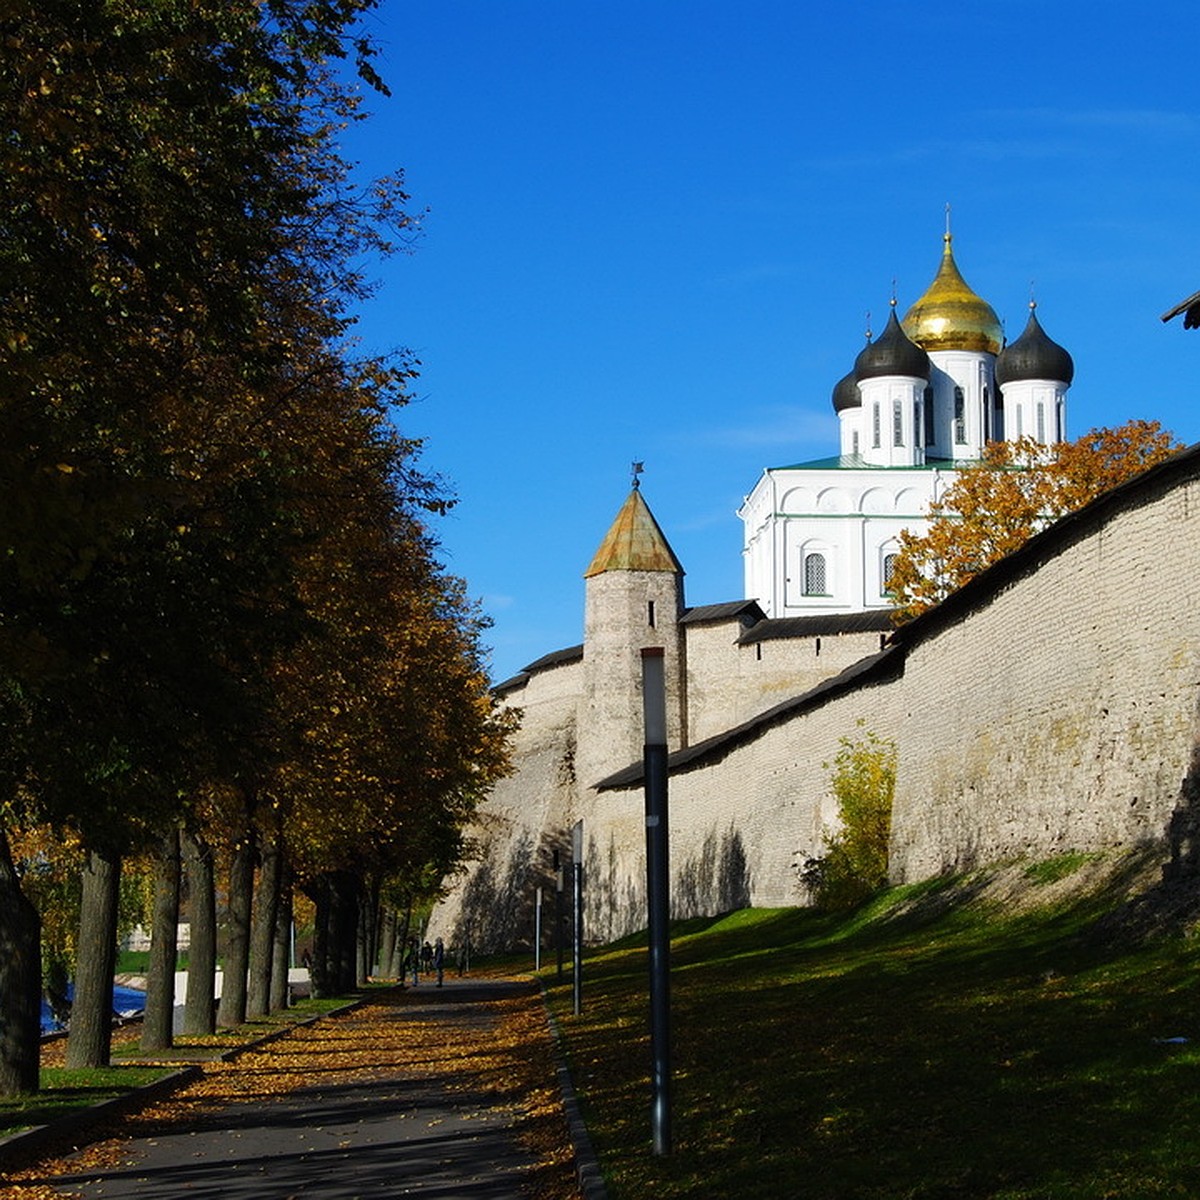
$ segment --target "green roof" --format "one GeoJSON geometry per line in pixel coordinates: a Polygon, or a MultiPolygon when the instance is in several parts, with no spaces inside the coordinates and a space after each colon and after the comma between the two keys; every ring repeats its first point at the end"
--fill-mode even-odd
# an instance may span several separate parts
{"type": "Polygon", "coordinates": [[[924,463],[904,466],[884,466],[868,463],[859,455],[841,455],[810,461],[767,468],[767,471],[798,470],[821,470],[854,469],[881,471],[952,469],[960,469],[967,464],[977,460],[961,460],[934,458],[927,458],[924,463]]]}

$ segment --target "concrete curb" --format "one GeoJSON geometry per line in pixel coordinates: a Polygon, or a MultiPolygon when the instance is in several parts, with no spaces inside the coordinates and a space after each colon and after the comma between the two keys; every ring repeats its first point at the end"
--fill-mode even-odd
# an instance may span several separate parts
{"type": "Polygon", "coordinates": [[[553,1039],[558,1062],[557,1077],[568,1125],[569,1134],[574,1150],[577,1177],[584,1200],[609,1200],[602,1172],[589,1134],[582,1116],[566,1059],[562,1036],[556,1020],[547,1004],[543,988],[542,995],[544,1010],[553,1039]]]}
{"type": "Polygon", "coordinates": [[[184,1084],[200,1076],[202,1072],[199,1064],[188,1064],[159,1079],[140,1086],[123,1095],[65,1114],[46,1125],[36,1126],[0,1138],[0,1168],[13,1169],[21,1163],[34,1159],[49,1149],[105,1120],[133,1112],[170,1094],[184,1084]]]}

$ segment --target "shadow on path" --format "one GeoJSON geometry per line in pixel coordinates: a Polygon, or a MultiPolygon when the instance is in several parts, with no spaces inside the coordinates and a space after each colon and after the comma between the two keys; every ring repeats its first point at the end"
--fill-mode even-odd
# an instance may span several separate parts
{"type": "Polygon", "coordinates": [[[538,1160],[517,1141],[512,1088],[496,1061],[513,1052],[497,1044],[495,1003],[537,993],[534,984],[517,981],[452,978],[440,989],[431,982],[374,996],[364,1008],[328,1023],[325,1037],[307,1048],[301,1038],[285,1037],[270,1048],[279,1059],[266,1066],[248,1060],[250,1095],[214,1110],[198,1111],[186,1099],[173,1105],[168,1120],[138,1127],[153,1130],[129,1141],[124,1165],[40,1181],[83,1197],[188,1197],[197,1200],[261,1200],[272,1197],[343,1198],[370,1196],[414,1196],[436,1198],[516,1197],[538,1177],[538,1160]],[[280,1071],[305,1075],[304,1085],[278,1095],[271,1089],[271,1074],[280,1071]],[[354,1046],[354,1067],[321,1061],[338,1057],[337,1045],[354,1046]],[[408,1068],[397,1057],[397,1047],[416,1061],[408,1068]]]}

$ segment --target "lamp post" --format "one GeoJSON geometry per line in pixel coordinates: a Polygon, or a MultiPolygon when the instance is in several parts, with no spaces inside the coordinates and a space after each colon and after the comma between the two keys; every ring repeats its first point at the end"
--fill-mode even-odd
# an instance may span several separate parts
{"type": "Polygon", "coordinates": [[[581,819],[573,826],[572,835],[573,861],[572,866],[573,956],[573,1011],[575,1016],[580,1016],[582,1006],[583,905],[583,823],[581,819]]]}
{"type": "Polygon", "coordinates": [[[555,909],[554,942],[557,960],[557,980],[561,983],[563,976],[562,912],[564,882],[559,850],[555,849],[553,853],[553,864],[555,875],[555,909]]]}
{"type": "Polygon", "coordinates": [[[539,884],[536,888],[535,903],[535,924],[534,937],[535,959],[535,972],[540,971],[541,961],[542,917],[543,888],[539,884]]]}
{"type": "Polygon", "coordinates": [[[654,1155],[665,1156],[671,1152],[670,982],[668,810],[668,781],[664,651],[660,648],[642,649],[643,699],[645,735],[644,758],[644,780],[647,868],[648,924],[652,1075],[652,1100],[651,1119],[654,1155]]]}

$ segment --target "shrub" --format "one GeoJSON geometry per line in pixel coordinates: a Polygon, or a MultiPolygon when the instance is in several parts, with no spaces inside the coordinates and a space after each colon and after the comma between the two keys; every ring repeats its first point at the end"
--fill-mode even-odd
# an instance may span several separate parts
{"type": "Polygon", "coordinates": [[[800,877],[818,907],[839,910],[854,907],[888,884],[888,851],[896,762],[896,744],[865,729],[857,738],[843,737],[832,765],[831,788],[838,804],[838,828],[824,835],[824,855],[808,859],[800,866],[800,877]]]}

